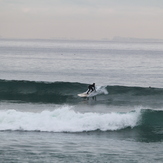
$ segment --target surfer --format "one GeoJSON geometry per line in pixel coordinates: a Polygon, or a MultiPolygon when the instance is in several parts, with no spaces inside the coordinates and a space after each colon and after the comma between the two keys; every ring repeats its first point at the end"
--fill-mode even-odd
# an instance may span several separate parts
{"type": "Polygon", "coordinates": [[[88,88],[87,95],[89,92],[93,92],[95,90],[96,92],[95,87],[95,83],[93,83],[93,84],[88,86],[88,88]]]}

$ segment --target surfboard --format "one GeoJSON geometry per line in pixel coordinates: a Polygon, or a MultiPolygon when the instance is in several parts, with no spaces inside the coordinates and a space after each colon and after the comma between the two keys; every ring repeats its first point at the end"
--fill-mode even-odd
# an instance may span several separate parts
{"type": "Polygon", "coordinates": [[[95,89],[94,91],[87,94],[88,89],[86,92],[84,92],[77,95],[80,97],[84,97],[82,98],[87,97],[92,97],[102,94],[108,94],[108,92],[106,88],[106,86],[100,86],[96,87],[96,91],[95,89]]]}
{"type": "Polygon", "coordinates": [[[80,97],[90,97],[92,95],[90,94],[94,94],[92,93],[95,91],[91,92],[87,94],[87,92],[85,92],[77,95],[80,97]]]}
{"type": "Polygon", "coordinates": [[[88,97],[90,95],[85,92],[77,95],[80,97],[88,97]]]}

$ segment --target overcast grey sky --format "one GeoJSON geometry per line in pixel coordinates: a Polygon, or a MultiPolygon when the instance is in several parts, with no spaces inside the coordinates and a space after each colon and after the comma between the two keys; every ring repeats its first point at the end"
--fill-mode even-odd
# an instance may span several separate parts
{"type": "Polygon", "coordinates": [[[163,39],[163,0],[0,0],[0,36],[6,38],[43,38],[47,39],[51,38],[82,39],[101,39],[106,38],[110,39],[117,36],[124,37],[147,38],[163,39]]]}

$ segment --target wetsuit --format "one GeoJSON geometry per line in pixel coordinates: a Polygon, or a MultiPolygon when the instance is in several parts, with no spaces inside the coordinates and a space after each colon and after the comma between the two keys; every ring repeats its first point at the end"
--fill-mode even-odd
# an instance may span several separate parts
{"type": "Polygon", "coordinates": [[[93,85],[89,85],[88,88],[87,95],[90,91],[91,92],[95,90],[95,84],[91,84],[93,85]]]}

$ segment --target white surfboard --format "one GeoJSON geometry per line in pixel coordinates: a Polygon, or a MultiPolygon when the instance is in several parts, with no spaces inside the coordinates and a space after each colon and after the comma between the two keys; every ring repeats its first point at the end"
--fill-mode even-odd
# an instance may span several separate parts
{"type": "Polygon", "coordinates": [[[88,89],[86,92],[84,92],[77,95],[80,97],[92,97],[102,94],[108,94],[108,92],[106,88],[106,86],[98,86],[97,88],[96,86],[96,90],[87,94],[88,89]]]}
{"type": "Polygon", "coordinates": [[[85,92],[77,95],[80,97],[90,97],[92,95],[90,94],[94,94],[92,93],[95,91],[91,92],[87,94],[87,92],[85,92]]]}
{"type": "Polygon", "coordinates": [[[77,95],[80,97],[89,97],[87,96],[90,95],[85,92],[77,95]]]}

